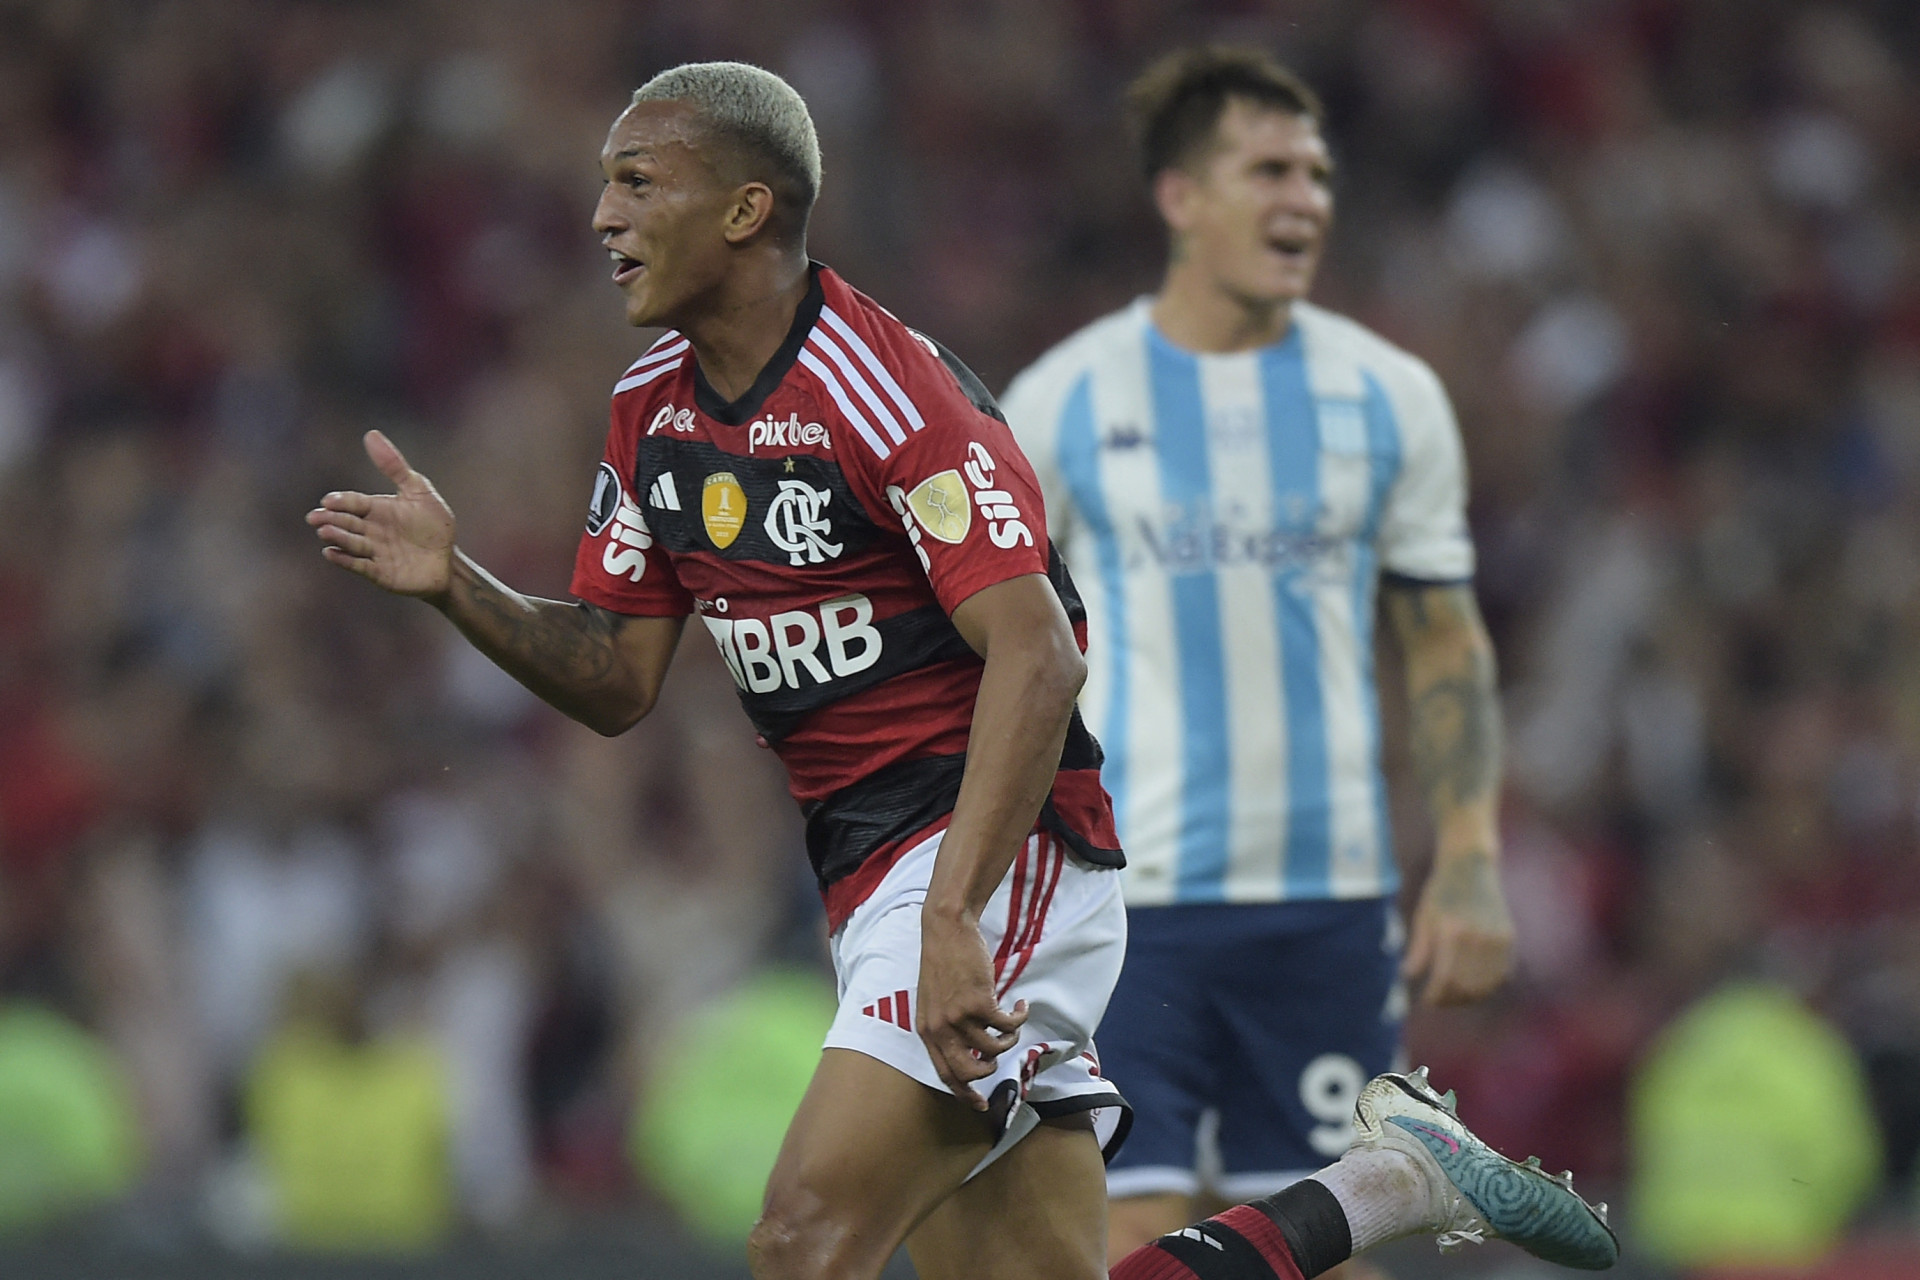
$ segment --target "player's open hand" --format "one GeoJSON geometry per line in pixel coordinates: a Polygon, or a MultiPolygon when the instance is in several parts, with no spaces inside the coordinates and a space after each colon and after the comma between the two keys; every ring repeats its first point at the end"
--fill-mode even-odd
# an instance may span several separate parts
{"type": "Polygon", "coordinates": [[[1437,859],[1421,894],[1414,916],[1401,971],[1409,981],[1421,985],[1420,998],[1429,1005],[1469,1003],[1487,996],[1506,979],[1512,962],[1513,926],[1500,884],[1496,860],[1489,854],[1478,852],[1437,859]]]}
{"type": "Polygon", "coordinates": [[[446,594],[451,580],[455,534],[455,516],[427,478],[412,469],[396,447],[380,431],[367,431],[363,442],[368,456],[397,489],[392,495],[373,495],[348,491],[328,493],[305,518],[321,540],[323,557],[394,593],[431,599],[446,594]]]}
{"type": "Polygon", "coordinates": [[[997,1057],[1013,1048],[1029,1013],[1023,1000],[1010,1012],[1000,1009],[995,995],[991,959],[976,924],[950,920],[930,915],[924,916],[916,1027],[944,1084],[959,1098],[980,1112],[988,1108],[988,1101],[971,1084],[991,1074],[997,1057]]]}

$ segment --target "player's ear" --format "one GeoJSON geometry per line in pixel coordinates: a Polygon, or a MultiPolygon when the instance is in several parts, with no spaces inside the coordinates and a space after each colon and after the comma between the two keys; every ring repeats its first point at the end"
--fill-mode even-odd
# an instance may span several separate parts
{"type": "Polygon", "coordinates": [[[1153,179],[1152,192],[1157,210],[1170,231],[1178,235],[1191,230],[1194,220],[1194,207],[1198,193],[1198,183],[1193,174],[1179,166],[1170,166],[1161,170],[1153,179]]]}
{"type": "Polygon", "coordinates": [[[774,193],[766,183],[749,182],[736,189],[726,215],[724,226],[724,234],[729,243],[743,243],[761,231],[772,220],[774,208],[774,193]]]}

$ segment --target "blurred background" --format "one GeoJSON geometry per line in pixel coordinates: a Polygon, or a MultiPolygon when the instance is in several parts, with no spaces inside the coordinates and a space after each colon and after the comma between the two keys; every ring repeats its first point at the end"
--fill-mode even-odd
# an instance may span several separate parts
{"type": "MultiPolygon", "coordinates": [[[[1322,90],[1339,167],[1336,246],[1315,294],[1431,361],[1456,399],[1471,460],[1481,596],[1501,654],[1510,738],[1506,877],[1519,928],[1519,976],[1482,1009],[1415,1014],[1409,1042],[1491,1143],[1577,1169],[1624,1223],[1633,1275],[1920,1277],[1920,327],[1920,9],[1908,0],[826,0],[0,1],[0,1272],[25,1276],[744,1276],[738,1244],[831,1006],[819,910],[777,766],[754,742],[711,647],[690,639],[654,718],[609,742],[547,710],[468,649],[439,617],[325,566],[300,516],[329,488],[376,485],[357,438],[379,425],[450,498],[470,552],[520,589],[563,596],[615,379],[649,336],[627,329],[589,223],[603,133],[636,84],[678,61],[738,57],[784,73],[812,104],[827,162],[812,251],[999,387],[1048,345],[1155,284],[1162,247],[1117,111],[1125,80],[1173,43],[1220,37],[1273,48],[1322,90]]],[[[1545,1275],[1504,1245],[1444,1264],[1424,1245],[1388,1257],[1396,1276],[1545,1275]]],[[[1402,786],[1399,844],[1417,874],[1426,840],[1402,786]]]]}

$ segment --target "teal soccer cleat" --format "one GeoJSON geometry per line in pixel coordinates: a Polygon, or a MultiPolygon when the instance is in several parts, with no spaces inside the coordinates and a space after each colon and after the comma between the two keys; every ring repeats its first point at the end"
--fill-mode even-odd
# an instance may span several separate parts
{"type": "Polygon", "coordinates": [[[1374,1078],[1362,1089],[1355,1107],[1356,1149],[1390,1149],[1410,1156],[1423,1171],[1431,1196],[1430,1224],[1443,1251],[1490,1237],[1503,1239],[1548,1262],[1584,1270],[1607,1270],[1618,1260],[1619,1243],[1607,1221],[1606,1204],[1590,1205],[1573,1191],[1570,1171],[1554,1178],[1543,1171],[1536,1157],[1519,1163],[1500,1155],[1471,1133],[1457,1117],[1453,1092],[1441,1096],[1430,1087],[1424,1066],[1409,1075],[1385,1074],[1374,1078]]]}

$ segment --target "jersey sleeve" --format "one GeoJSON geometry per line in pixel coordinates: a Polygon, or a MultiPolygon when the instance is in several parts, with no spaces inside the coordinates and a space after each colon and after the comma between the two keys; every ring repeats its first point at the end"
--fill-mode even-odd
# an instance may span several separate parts
{"type": "Polygon", "coordinates": [[[1379,532],[1380,565],[1386,575],[1425,582],[1465,582],[1474,576],[1475,555],[1466,519],[1466,473],[1464,451],[1452,407],[1440,381],[1423,363],[1401,382],[1393,398],[1402,429],[1403,454],[1400,470],[1387,495],[1379,532]]]}
{"type": "Polygon", "coordinates": [[[909,352],[897,382],[905,400],[898,443],[875,433],[880,449],[858,432],[847,448],[860,462],[852,471],[867,491],[861,497],[877,515],[896,520],[904,530],[941,606],[950,614],[966,599],[988,586],[1025,574],[1044,574],[1048,571],[1047,528],[1038,480],[1006,424],[987,410],[993,401],[963,365],[956,371],[943,363],[936,345],[927,340],[927,352],[909,352]]]}
{"type": "Polygon", "coordinates": [[[636,452],[636,416],[616,407],[604,454],[595,475],[586,527],[577,548],[571,588],[574,597],[617,613],[648,616],[685,616],[693,612],[693,599],[677,579],[669,557],[655,542],[636,496],[626,492],[636,452]]]}

